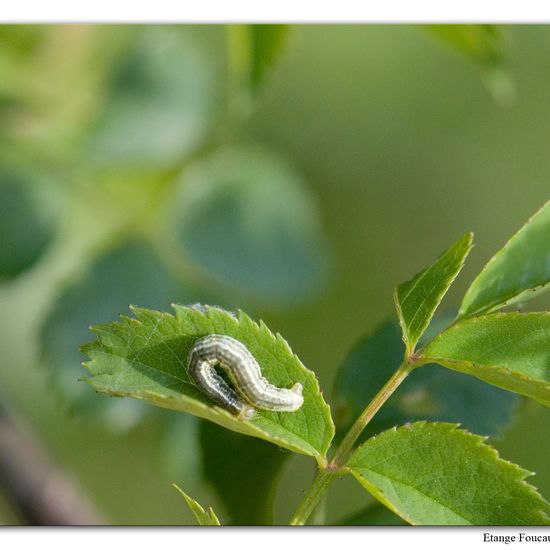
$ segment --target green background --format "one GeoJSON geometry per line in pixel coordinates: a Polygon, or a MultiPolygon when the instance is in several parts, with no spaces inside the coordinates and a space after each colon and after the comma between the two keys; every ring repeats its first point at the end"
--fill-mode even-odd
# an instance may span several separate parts
{"type": "MultiPolygon", "coordinates": [[[[416,26],[293,26],[284,49],[247,120],[230,130],[229,142],[259,145],[287,160],[301,177],[318,210],[327,251],[327,268],[317,288],[301,299],[298,291],[283,300],[253,300],[224,290],[220,295],[283,334],[306,366],[316,372],[329,404],[335,372],[356,340],[393,314],[392,288],[431,263],[442,250],[467,231],[474,230],[476,247],[443,304],[455,308],[469,283],[495,251],[548,199],[550,168],[548,145],[550,137],[550,26],[517,26],[501,28],[508,72],[517,91],[514,103],[500,106],[485,86],[479,67],[416,26]]],[[[96,89],[84,79],[72,87],[75,71],[63,82],[54,59],[72,50],[89,28],[46,27],[41,32],[59,35],[58,53],[50,54],[50,68],[44,62],[41,78],[59,79],[58,96],[45,94],[33,108],[46,111],[44,126],[54,130],[26,139],[25,118],[11,118],[12,99],[40,93],[40,86],[2,90],[2,162],[32,158],[37,175],[58,181],[40,206],[56,221],[56,231],[48,247],[30,268],[5,280],[0,288],[0,399],[13,418],[44,445],[51,457],[81,486],[109,524],[193,524],[193,517],[169,482],[176,481],[204,506],[213,506],[223,523],[224,511],[211,486],[195,475],[200,458],[194,421],[185,421],[174,429],[168,463],[158,452],[166,420],[162,413],[150,415],[134,427],[118,431],[105,428],[92,413],[73,413],[51,379],[51,368],[45,364],[40,335],[65,286],[84,276],[88,237],[96,231],[97,220],[85,213],[93,207],[83,198],[77,211],[64,197],[64,189],[94,178],[92,150],[73,145],[85,141],[83,116],[64,126],[60,122],[86,90],[102,104],[101,84],[96,89]],[[59,172],[55,163],[73,167],[59,172]]],[[[525,400],[513,425],[493,443],[504,457],[538,474],[530,480],[546,498],[550,497],[548,409],[525,400]]],[[[195,116],[220,110],[225,70],[224,28],[219,27],[180,28],[202,54],[202,60],[191,67],[187,77],[210,93],[210,105],[188,107],[195,116]]],[[[297,456],[287,462],[276,499],[275,522],[286,522],[313,476],[313,461],[297,456]]],[[[107,27],[90,39],[95,44],[105,43],[82,70],[84,75],[129,53],[118,45],[126,34],[145,32],[143,28],[107,27]]],[[[367,503],[366,493],[353,479],[337,481],[329,492],[328,521],[333,522],[367,503]]],[[[0,523],[23,521],[0,488],[0,523]]],[[[139,172],[143,151],[126,167],[116,157],[110,178],[124,178],[128,172],[139,172]]],[[[135,207],[123,191],[109,201],[120,207],[112,217],[135,207]]],[[[152,157],[168,150],[154,131],[148,135],[152,157]]],[[[0,69],[5,76],[31,70],[30,66],[8,64],[4,58],[0,69]]],[[[181,298],[191,302],[208,295],[209,289],[197,293],[188,287],[181,298]]],[[[528,305],[530,309],[548,309],[549,300],[543,297],[528,305]]],[[[0,37],[4,46],[17,43],[4,26],[0,37]]],[[[122,112],[127,100],[110,104],[114,112],[122,112]]],[[[175,103],[187,97],[175,85],[175,103]]],[[[86,373],[75,363],[74,380],[86,373]]],[[[99,109],[101,116],[116,118],[110,111],[99,109]]],[[[128,118],[141,116],[129,108],[128,118]]],[[[216,116],[205,127],[216,127],[216,116]]]]}

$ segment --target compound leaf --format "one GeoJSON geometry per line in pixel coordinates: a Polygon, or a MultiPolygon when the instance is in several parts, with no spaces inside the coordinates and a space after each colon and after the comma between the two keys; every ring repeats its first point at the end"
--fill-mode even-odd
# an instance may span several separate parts
{"type": "MultiPolygon", "coordinates": [[[[399,387],[370,422],[362,435],[361,440],[394,426],[420,420],[457,422],[473,432],[492,436],[497,434],[513,420],[520,397],[512,393],[485,383],[473,377],[435,365],[426,365],[413,371],[399,387]]],[[[392,375],[402,360],[404,348],[398,323],[392,320],[382,324],[358,343],[343,363],[336,378],[334,392],[334,417],[338,437],[346,431],[392,375]]],[[[425,336],[442,328],[449,316],[435,318],[425,336]]]]}

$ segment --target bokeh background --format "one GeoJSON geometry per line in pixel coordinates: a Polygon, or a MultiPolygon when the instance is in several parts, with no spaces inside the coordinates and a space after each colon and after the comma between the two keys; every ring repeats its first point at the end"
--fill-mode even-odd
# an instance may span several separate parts
{"type": "MultiPolygon", "coordinates": [[[[281,481],[274,493],[274,522],[285,523],[314,475],[313,460],[288,454],[273,462],[273,446],[240,439],[192,417],[96,394],[78,379],[86,375],[78,347],[92,338],[88,325],[113,320],[131,304],[168,310],[171,302],[202,302],[243,309],[285,336],[306,366],[316,372],[329,404],[337,370],[355,344],[393,314],[392,289],[431,262],[465,231],[474,230],[477,245],[444,304],[456,308],[467,286],[489,258],[550,196],[550,26],[463,27],[389,26],[0,26],[0,523],[193,524],[193,517],[170,483],[174,480],[201,503],[214,507],[223,522],[246,523],[255,517],[253,499],[244,504],[237,485],[242,475],[222,466],[224,451],[255,458],[245,468],[263,463],[266,479],[272,463],[281,481]],[[231,507],[242,509],[239,517],[231,517],[231,507]]],[[[520,400],[503,430],[488,435],[504,457],[538,474],[530,481],[550,498],[550,412],[534,402],[520,400]]],[[[370,498],[352,479],[344,479],[331,487],[324,520],[334,524],[368,504],[370,498]]],[[[549,298],[541,297],[527,307],[547,310],[549,298]]],[[[264,493],[274,492],[261,473],[257,483],[264,493]]],[[[457,422],[477,413],[471,406],[457,422]]]]}

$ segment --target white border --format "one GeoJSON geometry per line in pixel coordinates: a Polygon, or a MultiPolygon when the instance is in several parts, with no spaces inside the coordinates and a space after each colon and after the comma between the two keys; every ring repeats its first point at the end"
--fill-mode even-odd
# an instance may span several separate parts
{"type": "Polygon", "coordinates": [[[123,0],[96,0],[92,2],[82,2],[71,0],[18,0],[3,2],[0,17],[0,23],[86,23],[282,23],[425,23],[452,22],[536,23],[550,22],[550,2],[543,0],[524,0],[520,1],[500,0],[463,0],[459,1],[425,0],[342,0],[329,2],[322,0],[311,2],[304,0],[279,0],[270,3],[259,0],[199,0],[194,2],[183,0],[157,0],[150,2],[123,0]]]}
{"type": "MultiPolygon", "coordinates": [[[[201,0],[191,3],[184,0],[159,0],[138,4],[138,0],[99,0],[86,4],[72,0],[19,0],[2,4],[0,23],[288,23],[377,23],[550,23],[550,3],[543,0],[526,0],[512,2],[504,0],[463,0],[454,4],[440,0],[340,0],[333,2],[318,0],[313,3],[297,0],[280,0],[271,4],[256,0],[201,0]]],[[[409,527],[393,528],[255,528],[251,529],[221,528],[35,528],[0,527],[0,545],[4,548],[32,547],[61,550],[91,550],[117,548],[149,549],[153,547],[189,548],[195,545],[201,548],[222,547],[226,550],[242,550],[244,542],[259,548],[266,547],[266,536],[271,545],[293,547],[302,538],[301,546],[311,547],[316,544],[321,548],[386,548],[395,545],[409,550],[417,548],[455,550],[486,548],[511,548],[519,544],[489,543],[483,541],[485,532],[502,535],[517,535],[521,532],[550,535],[550,529],[524,527],[428,528],[409,527]]],[[[537,544],[527,543],[529,548],[542,547],[537,544]]]]}
{"type": "Polygon", "coordinates": [[[418,527],[404,526],[391,528],[375,527],[350,527],[328,528],[324,527],[286,528],[199,528],[34,528],[0,527],[0,543],[3,548],[41,548],[61,550],[95,550],[99,547],[105,550],[127,548],[148,550],[152,548],[223,548],[227,550],[241,550],[245,548],[276,548],[282,545],[286,548],[358,548],[362,549],[397,548],[431,550],[465,550],[498,548],[509,550],[520,547],[534,549],[547,547],[549,543],[525,542],[521,543],[517,541],[519,533],[550,536],[550,529],[527,527],[418,527]],[[484,541],[484,533],[502,536],[516,536],[516,541],[509,543],[484,541]]]}

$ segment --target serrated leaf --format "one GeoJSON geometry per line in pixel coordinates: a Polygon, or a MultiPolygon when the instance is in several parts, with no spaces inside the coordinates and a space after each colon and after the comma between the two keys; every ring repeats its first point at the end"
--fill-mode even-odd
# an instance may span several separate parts
{"type": "Polygon", "coordinates": [[[467,233],[440,255],[434,264],[419,273],[412,279],[398,286],[394,294],[394,299],[403,333],[403,338],[409,353],[413,351],[418,341],[426,329],[434,313],[445,294],[459,273],[472,246],[473,234],[467,233]]]}
{"type": "Polygon", "coordinates": [[[220,526],[219,520],[211,507],[206,512],[204,509],[197,501],[193,499],[184,492],[176,483],[172,483],[172,486],[183,496],[189,507],[195,516],[198,524],[202,526],[220,526]]]}
{"type": "MultiPolygon", "coordinates": [[[[458,422],[472,431],[486,435],[495,435],[512,421],[516,407],[520,400],[517,395],[485,383],[473,377],[434,365],[426,365],[413,370],[370,422],[361,437],[360,441],[394,426],[418,420],[458,422]]],[[[395,371],[402,360],[404,349],[399,326],[394,320],[382,324],[371,334],[361,340],[345,360],[336,377],[333,401],[335,410],[334,415],[338,437],[342,436],[395,371]]],[[[450,315],[441,319],[436,317],[425,335],[431,332],[437,333],[450,319],[450,315]]]]}
{"type": "Polygon", "coordinates": [[[281,336],[273,334],[263,322],[255,323],[242,310],[236,315],[215,307],[196,308],[174,305],[176,315],[133,307],[134,318],[122,317],[120,321],[92,327],[99,339],[81,348],[92,360],[84,364],[93,376],[85,379],[95,390],[113,395],[134,397],[158,406],[191,413],[243,434],[255,436],[299,453],[313,456],[321,463],[325,463],[325,454],[335,432],[328,405],[323,400],[315,374],[305,368],[281,336]],[[187,358],[192,346],[197,339],[210,334],[229,335],[245,344],[258,362],[265,377],[276,386],[289,387],[297,381],[303,384],[304,403],[299,410],[291,413],[285,412],[257,411],[249,421],[242,420],[210,402],[189,377],[187,369],[187,358]]]}
{"type": "Polygon", "coordinates": [[[273,501],[275,496],[277,483],[285,460],[290,456],[289,452],[259,439],[248,437],[222,428],[210,422],[200,421],[199,440],[202,452],[202,475],[212,486],[221,498],[230,517],[232,525],[271,525],[273,517],[273,501]]]}
{"type": "Polygon", "coordinates": [[[409,523],[423,525],[543,525],[550,524],[550,506],[525,479],[530,473],[516,465],[500,458],[496,450],[484,443],[484,438],[459,429],[456,424],[418,422],[387,431],[372,438],[355,451],[348,464],[353,474],[363,486],[381,502],[409,523]]]}
{"type": "Polygon", "coordinates": [[[321,288],[326,278],[328,256],[317,205],[300,175],[283,159],[269,151],[255,146],[233,146],[222,149],[198,162],[183,173],[178,185],[175,197],[171,198],[166,218],[171,234],[175,235],[178,247],[189,257],[223,283],[242,289],[255,296],[281,304],[286,301],[306,300],[321,288]]]}
{"type": "Polygon", "coordinates": [[[550,289],[550,202],[547,202],[506,244],[486,265],[470,286],[463,299],[458,318],[465,318],[477,314],[490,312],[509,304],[526,301],[550,289]]]}
{"type": "Polygon", "coordinates": [[[550,407],[550,313],[497,313],[467,319],[456,323],[438,336],[425,348],[421,351],[427,362],[436,362],[448,368],[469,374],[487,382],[514,392],[533,398],[550,407]]]}

